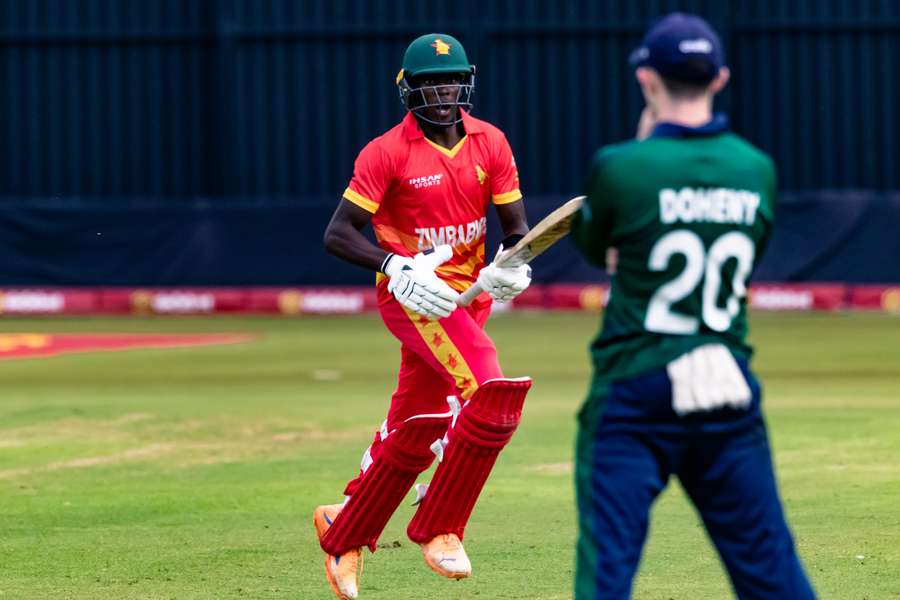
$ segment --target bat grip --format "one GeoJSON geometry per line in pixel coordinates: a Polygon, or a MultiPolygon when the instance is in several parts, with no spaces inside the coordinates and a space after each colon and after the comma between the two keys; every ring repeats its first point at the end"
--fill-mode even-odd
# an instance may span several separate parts
{"type": "Polygon", "coordinates": [[[476,282],[461,294],[457,297],[456,304],[461,307],[465,307],[468,306],[484,291],[478,282],[476,282]]]}

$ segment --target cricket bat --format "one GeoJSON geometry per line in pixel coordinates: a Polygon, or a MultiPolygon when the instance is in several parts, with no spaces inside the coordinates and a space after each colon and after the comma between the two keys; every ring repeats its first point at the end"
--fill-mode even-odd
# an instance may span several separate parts
{"type": "MultiPolygon", "coordinates": [[[[582,206],[585,196],[578,196],[568,201],[549,214],[534,227],[517,243],[512,247],[503,251],[495,260],[497,265],[503,267],[514,267],[529,263],[560,239],[569,233],[572,221],[576,213],[582,206]]],[[[479,295],[484,291],[477,282],[458,297],[456,303],[460,306],[468,306],[479,295]]]]}

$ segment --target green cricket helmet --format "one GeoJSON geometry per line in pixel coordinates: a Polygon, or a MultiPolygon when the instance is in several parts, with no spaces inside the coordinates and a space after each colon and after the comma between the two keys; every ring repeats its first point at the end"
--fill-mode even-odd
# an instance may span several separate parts
{"type": "Polygon", "coordinates": [[[430,107],[446,107],[449,102],[440,99],[439,89],[447,85],[421,85],[416,82],[423,76],[438,74],[459,74],[463,76],[461,83],[448,84],[457,88],[456,99],[451,105],[469,110],[472,106],[471,98],[474,91],[475,66],[470,64],[462,44],[455,37],[445,34],[434,33],[421,36],[412,42],[405,52],[402,68],[396,78],[401,101],[408,110],[414,113],[416,117],[437,125],[448,125],[457,123],[462,119],[461,114],[457,112],[457,119],[452,123],[445,123],[432,120],[424,116],[423,110],[430,107]]]}

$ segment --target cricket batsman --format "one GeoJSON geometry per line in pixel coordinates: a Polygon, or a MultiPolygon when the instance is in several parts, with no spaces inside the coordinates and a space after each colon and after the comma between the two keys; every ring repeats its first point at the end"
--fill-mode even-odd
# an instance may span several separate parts
{"type": "Polygon", "coordinates": [[[700,17],[674,12],[653,24],[631,59],[646,104],[637,140],[604,147],[595,154],[588,179],[585,203],[573,222],[573,243],[588,260],[602,266],[608,249],[616,248],[618,259],[603,327],[590,349],[595,370],[586,402],[580,413],[576,460],[576,482],[579,516],[575,597],[579,599],[628,599],[647,531],[650,507],[673,475],[677,477],[698,511],[741,600],[807,600],[816,597],[799,559],[780,502],[760,402],[761,386],[750,370],[746,309],[747,281],[771,234],[777,180],[771,158],[729,131],[726,115],[712,113],[713,98],[729,79],[718,34],[700,17]]]}
{"type": "Polygon", "coordinates": [[[513,246],[528,230],[515,162],[508,141],[499,129],[469,115],[476,73],[459,41],[448,34],[426,34],[410,43],[396,81],[407,114],[399,124],[364,147],[356,159],[353,176],[327,228],[324,241],[328,252],[375,272],[379,310],[386,327],[402,343],[399,376],[386,419],[363,456],[360,474],[345,486],[343,503],[319,506],[314,510],[314,524],[325,556],[325,574],[334,593],[341,599],[358,597],[358,571],[364,546],[374,552],[379,535],[418,477],[437,457],[440,463],[429,485],[417,486],[419,505],[407,531],[409,538],[421,546],[426,564],[439,575],[456,580],[471,575],[471,565],[462,544],[464,528],[497,456],[510,439],[519,422],[530,379],[505,379],[493,343],[483,330],[493,300],[506,303],[530,285],[530,267],[503,268],[483,265],[487,206],[494,204],[505,237],[500,248],[513,246]],[[456,307],[457,296],[477,281],[486,292],[465,308],[456,307]],[[372,244],[360,231],[371,222],[378,245],[372,244]]]}

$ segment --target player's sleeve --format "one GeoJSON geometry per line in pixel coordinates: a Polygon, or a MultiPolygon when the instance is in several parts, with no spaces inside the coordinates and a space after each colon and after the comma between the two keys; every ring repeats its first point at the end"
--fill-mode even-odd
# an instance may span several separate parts
{"type": "Polygon", "coordinates": [[[377,211],[385,194],[388,189],[393,178],[392,162],[386,150],[375,143],[369,143],[360,153],[355,161],[353,177],[343,194],[344,199],[356,205],[373,214],[377,211]]]}
{"type": "Polygon", "coordinates": [[[585,187],[585,201],[573,221],[571,232],[571,238],[577,249],[591,263],[601,267],[605,267],[606,253],[612,231],[613,213],[613,198],[608,180],[608,171],[605,167],[607,162],[602,149],[593,160],[585,187]]]}
{"type": "Polygon", "coordinates": [[[500,134],[496,141],[492,169],[490,174],[491,196],[493,204],[507,204],[522,199],[522,194],[519,187],[519,177],[514,157],[510,146],[504,135],[500,134]]]}

